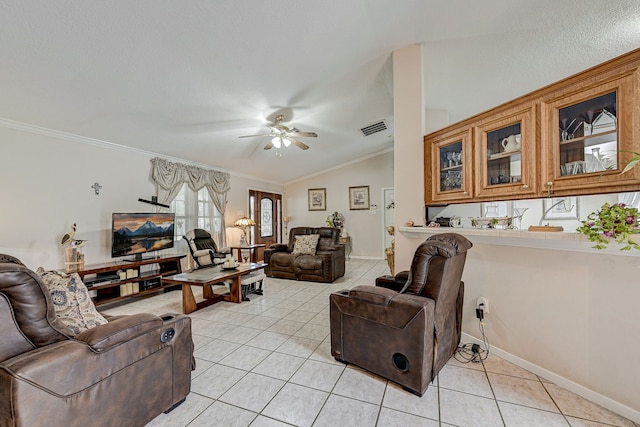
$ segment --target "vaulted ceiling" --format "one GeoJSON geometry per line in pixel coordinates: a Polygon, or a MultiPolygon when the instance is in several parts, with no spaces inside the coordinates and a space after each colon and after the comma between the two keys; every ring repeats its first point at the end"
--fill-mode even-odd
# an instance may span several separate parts
{"type": "Polygon", "coordinates": [[[101,140],[282,183],[393,148],[393,106],[391,54],[393,50],[413,43],[423,44],[425,108],[447,110],[452,123],[631,50],[640,47],[640,3],[636,0],[457,0],[334,0],[312,1],[288,0],[135,0],[7,0],[0,3],[0,118],[101,140]],[[276,113],[284,113],[287,126],[318,133],[318,138],[299,138],[311,148],[305,152],[292,146],[278,153],[263,150],[270,137],[237,138],[241,135],[268,133],[265,121],[274,120],[276,113]],[[384,119],[389,129],[364,137],[359,128],[384,119]]]}

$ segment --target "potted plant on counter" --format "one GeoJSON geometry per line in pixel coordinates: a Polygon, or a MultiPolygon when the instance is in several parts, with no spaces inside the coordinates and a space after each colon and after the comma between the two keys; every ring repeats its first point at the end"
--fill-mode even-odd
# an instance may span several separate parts
{"type": "Polygon", "coordinates": [[[640,225],[639,221],[640,213],[637,208],[628,206],[623,203],[612,204],[606,203],[598,211],[589,214],[586,221],[582,221],[582,225],[576,229],[577,231],[587,236],[589,240],[597,244],[592,248],[599,249],[605,249],[610,242],[614,241],[624,246],[619,250],[628,250],[635,249],[640,250],[640,245],[632,239],[633,235],[640,234],[640,225]]]}

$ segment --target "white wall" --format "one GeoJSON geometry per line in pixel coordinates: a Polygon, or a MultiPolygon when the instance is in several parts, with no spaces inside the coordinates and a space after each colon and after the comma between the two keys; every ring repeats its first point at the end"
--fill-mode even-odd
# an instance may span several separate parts
{"type": "MultiPolygon", "coordinates": [[[[73,222],[77,224],[76,238],[89,240],[84,249],[86,265],[110,261],[111,212],[155,212],[155,206],[138,202],[138,198],[150,199],[156,190],[150,179],[150,159],[157,155],[99,142],[91,143],[87,140],[56,132],[33,133],[27,130],[16,130],[0,126],[0,140],[3,150],[0,160],[0,197],[4,205],[0,212],[0,252],[18,257],[31,269],[41,266],[49,269],[64,268],[64,253],[58,242],[73,222]],[[93,182],[99,182],[102,187],[99,195],[94,195],[93,182]]],[[[239,211],[247,212],[248,189],[253,188],[282,193],[282,186],[232,174],[227,207],[228,216],[227,225],[232,225],[239,211]]],[[[180,243],[165,253],[182,253],[187,251],[180,243]]],[[[235,236],[236,229],[232,229],[230,235],[235,236]]]]}
{"type": "Polygon", "coordinates": [[[477,244],[469,251],[463,279],[465,283],[465,299],[463,321],[463,331],[479,339],[478,324],[474,311],[477,298],[483,296],[489,299],[490,308],[485,329],[492,345],[592,391],[602,396],[586,396],[638,422],[640,414],[640,369],[634,356],[640,353],[640,324],[638,316],[640,257],[588,253],[477,244]],[[626,412],[613,402],[606,402],[607,398],[636,410],[626,412]]]}
{"type": "Polygon", "coordinates": [[[326,217],[336,211],[342,213],[345,217],[345,228],[352,240],[352,256],[358,257],[382,259],[384,255],[383,240],[384,229],[383,224],[384,209],[382,197],[382,187],[393,187],[393,152],[388,152],[383,154],[339,167],[309,178],[289,184],[285,186],[285,215],[292,217],[288,228],[299,226],[326,226],[326,217]],[[375,209],[367,210],[349,210],[349,187],[369,185],[370,205],[377,205],[375,209]],[[312,188],[326,188],[326,211],[308,211],[308,191],[312,188]]]}

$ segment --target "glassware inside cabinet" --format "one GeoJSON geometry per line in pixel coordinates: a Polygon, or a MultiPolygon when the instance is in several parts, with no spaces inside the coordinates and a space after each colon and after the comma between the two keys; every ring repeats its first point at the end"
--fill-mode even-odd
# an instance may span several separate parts
{"type": "Polygon", "coordinates": [[[568,176],[614,170],[618,168],[617,119],[617,93],[613,91],[603,95],[559,109],[559,139],[560,143],[559,170],[560,176],[568,176]]]}
{"type": "Polygon", "coordinates": [[[440,147],[439,151],[440,163],[440,191],[448,191],[461,190],[463,185],[463,144],[461,140],[457,142],[440,147]]]}
{"type": "Polygon", "coordinates": [[[498,129],[486,133],[486,156],[487,180],[486,185],[490,186],[518,182],[522,182],[522,158],[521,135],[521,123],[520,122],[498,129]]]}

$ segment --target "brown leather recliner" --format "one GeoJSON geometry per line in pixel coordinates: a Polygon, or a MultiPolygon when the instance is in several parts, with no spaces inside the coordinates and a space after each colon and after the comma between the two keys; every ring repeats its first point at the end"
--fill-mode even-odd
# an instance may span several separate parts
{"type": "Polygon", "coordinates": [[[464,285],[461,279],[467,251],[473,245],[464,237],[454,233],[445,233],[432,236],[420,245],[415,252],[407,280],[400,292],[380,286],[359,286],[330,295],[331,354],[339,361],[354,364],[397,383],[413,393],[421,396],[440,370],[455,352],[460,342],[464,285]]]}
{"type": "Polygon", "coordinates": [[[340,229],[328,227],[313,228],[309,227],[295,227],[290,230],[288,244],[275,244],[264,250],[264,262],[268,265],[265,269],[265,274],[270,277],[322,282],[332,282],[345,274],[345,253],[344,246],[339,243],[340,229]],[[309,235],[318,233],[319,237],[315,256],[307,254],[299,255],[292,254],[296,235],[309,235]]]}
{"type": "Polygon", "coordinates": [[[56,317],[51,297],[38,275],[24,266],[14,257],[0,254],[0,425],[33,427],[110,426],[143,426],[162,412],[167,412],[182,402],[190,392],[191,372],[194,365],[190,318],[181,314],[158,316],[150,314],[107,317],[108,323],[87,330],[72,338],[67,328],[56,317]]]}

